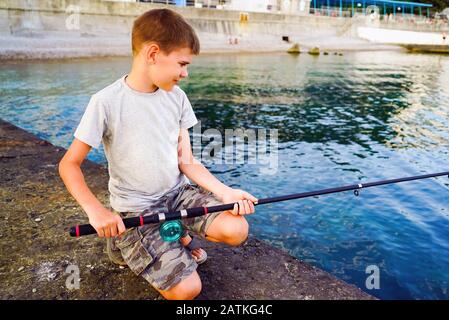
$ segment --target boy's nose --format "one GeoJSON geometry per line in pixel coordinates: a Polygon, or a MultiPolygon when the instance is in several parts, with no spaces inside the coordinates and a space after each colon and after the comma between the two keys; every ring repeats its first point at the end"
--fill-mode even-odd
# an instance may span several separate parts
{"type": "Polygon", "coordinates": [[[188,74],[187,70],[184,70],[182,71],[180,76],[182,77],[180,78],[185,78],[189,75],[188,74]]]}

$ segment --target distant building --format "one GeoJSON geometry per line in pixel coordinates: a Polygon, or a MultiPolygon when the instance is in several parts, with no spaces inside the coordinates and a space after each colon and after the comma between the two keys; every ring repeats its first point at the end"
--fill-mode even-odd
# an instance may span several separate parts
{"type": "Polygon", "coordinates": [[[179,6],[194,6],[198,8],[209,8],[231,10],[251,12],[265,12],[291,14],[309,14],[311,0],[114,0],[117,1],[126,1],[149,2],[159,4],[169,4],[179,6]]]}
{"type": "Polygon", "coordinates": [[[226,9],[253,12],[271,12],[275,13],[298,14],[308,14],[310,7],[310,0],[227,0],[226,3],[226,9]]]}
{"type": "Polygon", "coordinates": [[[272,8],[276,7],[276,0],[256,0],[250,1],[246,0],[229,0],[226,5],[226,9],[253,12],[269,12],[273,9],[272,8]]]}

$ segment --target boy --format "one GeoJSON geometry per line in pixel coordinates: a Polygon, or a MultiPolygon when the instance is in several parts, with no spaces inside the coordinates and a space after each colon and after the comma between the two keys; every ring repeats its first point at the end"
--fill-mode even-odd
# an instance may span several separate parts
{"type": "Polygon", "coordinates": [[[192,154],[188,131],[197,121],[187,96],[176,84],[188,75],[187,66],[199,51],[199,41],[193,29],[179,14],[167,9],[155,9],[145,13],[135,20],[132,32],[133,63],[130,73],[92,96],[75,134],[75,138],[59,165],[59,173],[68,190],[88,215],[89,221],[100,237],[107,237],[107,251],[113,262],[126,264],[137,274],[142,276],[167,299],[193,299],[201,292],[201,281],[196,271],[197,264],[204,261],[206,254],[202,248],[192,249],[192,238],[186,232],[179,242],[164,242],[159,234],[158,225],[149,225],[125,230],[122,218],[142,214],[154,214],[193,207],[214,205],[222,203],[235,203],[234,210],[181,220],[186,229],[208,240],[236,246],[245,241],[248,235],[248,224],[243,215],[253,213],[255,197],[244,191],[230,188],[218,181],[192,154]],[[92,147],[98,148],[102,141],[108,162],[110,201],[113,212],[104,207],[86,185],[80,166],[92,147]],[[186,177],[196,183],[198,187],[189,184],[186,177]]]}

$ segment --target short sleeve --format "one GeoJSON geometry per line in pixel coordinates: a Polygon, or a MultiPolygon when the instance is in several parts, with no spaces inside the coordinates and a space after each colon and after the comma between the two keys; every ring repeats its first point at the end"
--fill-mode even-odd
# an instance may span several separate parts
{"type": "Polygon", "coordinates": [[[107,127],[107,119],[104,105],[96,95],[93,95],[90,100],[82,118],[74,134],[77,139],[97,149],[98,149],[101,143],[103,136],[106,131],[107,127]]]}
{"type": "Polygon", "coordinates": [[[180,124],[180,128],[183,129],[187,129],[195,125],[198,121],[194,113],[193,109],[189,100],[187,96],[183,91],[182,94],[182,100],[181,104],[182,106],[180,124]]]}

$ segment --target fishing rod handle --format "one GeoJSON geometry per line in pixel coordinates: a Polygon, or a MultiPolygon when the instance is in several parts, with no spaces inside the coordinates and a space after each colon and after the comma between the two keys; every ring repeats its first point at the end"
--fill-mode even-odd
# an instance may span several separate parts
{"type": "MultiPolygon", "coordinates": [[[[78,237],[86,235],[94,234],[98,233],[97,232],[93,226],[89,224],[84,224],[82,225],[78,225],[70,228],[69,232],[70,236],[74,237],[78,237]]],[[[130,228],[136,227],[141,225],[141,217],[133,217],[129,218],[123,219],[124,224],[127,229],[130,228]]]]}

